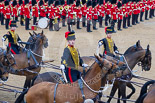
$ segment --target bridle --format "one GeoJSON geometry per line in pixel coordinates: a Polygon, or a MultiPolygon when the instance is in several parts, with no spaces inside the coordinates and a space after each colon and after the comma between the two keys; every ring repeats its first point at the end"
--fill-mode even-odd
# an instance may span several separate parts
{"type": "Polygon", "coordinates": [[[139,61],[138,66],[142,66],[142,70],[147,66],[149,65],[148,58],[149,60],[149,56],[151,60],[151,56],[147,50],[146,51],[145,55],[141,60],[140,58],[140,63],[139,61]]]}
{"type": "MultiPolygon", "coordinates": [[[[7,64],[9,67],[10,67],[16,64],[16,62],[14,58],[13,54],[9,53],[11,55],[11,59],[13,59],[13,63],[12,63],[9,61],[10,57],[8,60],[8,57],[6,53],[7,52],[3,52],[4,56],[4,60],[7,64]]],[[[4,64],[3,63],[3,65],[4,65],[4,64]]]]}

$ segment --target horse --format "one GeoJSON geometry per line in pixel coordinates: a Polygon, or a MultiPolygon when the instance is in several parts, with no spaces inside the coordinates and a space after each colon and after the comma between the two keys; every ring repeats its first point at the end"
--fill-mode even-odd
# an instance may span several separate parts
{"type": "MultiPolygon", "coordinates": [[[[29,103],[48,103],[53,101],[56,102],[61,103],[65,102],[74,103],[80,103],[84,101],[82,97],[82,95],[78,85],[78,81],[73,82],[75,83],[69,84],[58,84],[50,82],[42,82],[35,85],[30,88],[26,91],[21,94],[17,99],[15,103],[20,103],[26,93],[26,102],[29,103]],[[57,89],[57,90],[55,93],[54,91],[57,89]],[[55,87],[57,84],[57,88],[55,87]],[[56,96],[53,95],[55,94],[56,96]],[[54,99],[55,96],[55,101],[54,99]]],[[[116,76],[116,77],[118,76],[117,73],[123,73],[119,71],[123,71],[125,68],[121,70],[120,69],[117,65],[103,58],[99,57],[95,55],[96,59],[96,60],[91,66],[84,77],[84,79],[83,80],[81,76],[82,81],[85,85],[84,87],[83,85],[83,90],[85,97],[85,99],[89,98],[93,98],[100,92],[94,92],[99,90],[101,85],[101,78],[106,77],[106,74],[110,73],[115,74],[114,77],[116,76]]],[[[119,75],[120,77],[120,74],[119,75]]]]}
{"type": "MultiPolygon", "coordinates": [[[[140,42],[136,47],[134,46],[131,48],[128,49],[134,49],[130,54],[129,50],[128,50],[124,53],[124,57],[125,57],[129,67],[130,67],[131,70],[128,70],[126,71],[129,75],[122,77],[124,79],[131,80],[133,75],[130,73],[131,71],[137,63],[141,62],[142,70],[149,71],[151,67],[151,62],[152,58],[151,55],[151,51],[149,50],[149,46],[148,44],[147,49],[143,49],[140,45],[140,42]]],[[[127,99],[131,97],[135,92],[135,89],[131,83],[127,83],[123,81],[121,81],[118,79],[116,79],[112,88],[110,95],[111,96],[108,100],[107,102],[110,102],[116,91],[118,88],[118,97],[119,99],[121,95],[124,100],[122,101],[125,103],[126,103],[125,99],[127,98],[127,99]],[[126,98],[126,86],[127,86],[132,89],[132,91],[126,98]]],[[[120,100],[118,99],[117,103],[120,103],[120,100]]]]}
{"type": "MultiPolygon", "coordinates": [[[[0,48],[0,62],[1,60],[0,65],[0,80],[5,81],[7,81],[9,76],[8,70],[9,70],[11,65],[12,65],[14,64],[10,64],[14,62],[14,63],[16,62],[12,59],[10,59],[14,61],[9,61],[8,57],[9,58],[13,58],[12,54],[10,53],[12,52],[7,52],[10,50],[7,50],[7,51],[2,48],[0,48]]],[[[9,49],[8,47],[7,49],[9,49]]]]}
{"type": "Polygon", "coordinates": [[[14,68],[13,69],[9,71],[9,73],[17,75],[26,76],[26,79],[24,84],[24,88],[30,87],[31,80],[36,76],[39,71],[40,73],[41,66],[40,68],[39,64],[42,60],[43,50],[43,48],[47,48],[48,46],[48,40],[46,36],[44,35],[43,30],[42,32],[36,35],[36,41],[34,43],[34,49],[32,50],[27,50],[27,52],[22,52],[21,54],[17,54],[13,55],[16,63],[10,67],[14,68]],[[27,69],[32,71],[36,71],[35,72],[31,72],[26,70],[27,69]],[[31,52],[32,55],[28,57],[30,58],[26,57],[29,55],[30,55],[31,52]]]}
{"type": "Polygon", "coordinates": [[[149,80],[151,81],[147,81],[143,86],[141,89],[140,95],[139,96],[137,100],[136,99],[136,103],[155,103],[155,80],[149,80]],[[150,86],[148,90],[148,87],[150,85],[152,86],[150,86]]]}

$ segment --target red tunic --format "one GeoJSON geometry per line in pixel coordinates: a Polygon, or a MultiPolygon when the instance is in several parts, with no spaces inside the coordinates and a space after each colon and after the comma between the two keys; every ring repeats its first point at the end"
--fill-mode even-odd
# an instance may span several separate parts
{"type": "Polygon", "coordinates": [[[42,17],[46,17],[46,12],[43,6],[40,6],[39,8],[41,18],[42,17]]]}
{"type": "Polygon", "coordinates": [[[53,7],[50,6],[48,9],[49,18],[52,19],[54,19],[54,11],[53,7]]]}
{"type": "Polygon", "coordinates": [[[37,17],[39,17],[38,10],[37,6],[33,6],[32,9],[32,16],[37,17]]]}
{"type": "Polygon", "coordinates": [[[8,7],[4,9],[4,15],[6,19],[10,19],[11,15],[10,17],[11,11],[10,7],[8,7]]]}
{"type": "Polygon", "coordinates": [[[117,14],[118,12],[118,19],[121,20],[123,19],[123,14],[122,9],[118,9],[117,14]]]}
{"type": "Polygon", "coordinates": [[[25,12],[25,17],[30,18],[30,13],[29,6],[25,5],[25,7],[24,12],[25,10],[24,14],[25,12]]]}

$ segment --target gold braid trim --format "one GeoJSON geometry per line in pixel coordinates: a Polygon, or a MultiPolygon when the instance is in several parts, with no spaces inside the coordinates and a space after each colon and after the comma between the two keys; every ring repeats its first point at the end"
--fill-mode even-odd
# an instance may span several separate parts
{"type": "Polygon", "coordinates": [[[17,33],[16,35],[14,31],[13,33],[10,29],[10,32],[14,41],[14,44],[17,44],[17,33]]]}
{"type": "Polygon", "coordinates": [[[113,55],[114,49],[113,48],[114,44],[112,39],[106,38],[108,43],[108,46],[111,54],[112,53],[113,55]]]}
{"type": "Polygon", "coordinates": [[[69,49],[75,64],[75,69],[78,69],[79,63],[79,57],[77,49],[73,47],[68,46],[69,49]]]}

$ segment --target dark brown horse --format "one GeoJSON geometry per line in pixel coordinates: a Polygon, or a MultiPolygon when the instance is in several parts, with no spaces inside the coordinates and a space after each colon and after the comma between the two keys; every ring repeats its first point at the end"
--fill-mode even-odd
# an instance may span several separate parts
{"type": "MultiPolygon", "coordinates": [[[[111,73],[116,74],[113,76],[115,77],[117,73],[122,73],[119,67],[115,64],[114,64],[103,58],[101,58],[97,56],[95,56],[97,60],[95,61],[87,72],[83,80],[87,83],[86,84],[84,84],[83,90],[85,95],[86,100],[88,98],[93,98],[97,95],[99,88],[100,90],[101,82],[101,78],[105,77],[107,75],[105,74],[111,73]]],[[[53,101],[54,103],[54,97],[55,83],[47,82],[42,82],[33,86],[28,90],[27,95],[26,92],[24,92],[17,99],[16,103],[20,103],[20,98],[23,98],[24,94],[26,94],[26,102],[29,103],[49,103],[53,101]]],[[[73,103],[81,103],[85,100],[83,100],[81,92],[78,85],[78,83],[77,81],[71,84],[59,84],[57,88],[55,101],[58,103],[62,103],[66,102],[73,103]]]]}
{"type": "Polygon", "coordinates": [[[151,80],[151,81],[146,82],[141,89],[140,95],[139,96],[137,100],[136,99],[136,103],[155,103],[155,80],[151,80]],[[151,86],[148,88],[148,87],[150,84],[151,86]]]}
{"type": "Polygon", "coordinates": [[[42,60],[43,50],[44,46],[46,49],[48,46],[48,40],[44,34],[43,35],[43,30],[42,32],[37,35],[36,34],[36,39],[34,43],[34,48],[31,52],[32,55],[28,57],[30,58],[28,59],[27,55],[31,55],[28,53],[30,53],[29,51],[25,52],[23,52],[20,54],[18,54],[14,55],[14,60],[15,58],[16,63],[17,64],[13,65],[12,66],[13,69],[9,72],[16,75],[26,76],[25,85],[24,83],[24,88],[30,87],[30,85],[32,78],[33,78],[38,74],[31,72],[30,72],[26,70],[24,70],[25,68],[30,69],[32,70],[30,71],[40,72],[41,66],[40,68],[39,64],[42,60]]]}
{"type": "MultiPolygon", "coordinates": [[[[139,45],[141,44],[137,45],[138,46],[134,47],[135,49],[133,51],[135,52],[131,52],[131,53],[127,51],[124,55],[129,66],[131,70],[134,68],[136,64],[140,62],[142,67],[142,71],[143,70],[147,71],[150,70],[151,66],[151,59],[152,61],[151,52],[149,49],[149,45],[148,44],[147,49],[141,49],[143,48],[139,45]]],[[[114,83],[114,84],[111,91],[110,96],[114,96],[115,93],[118,88],[118,97],[119,99],[121,95],[123,99],[125,99],[129,98],[130,98],[135,91],[135,89],[131,83],[127,83],[122,81],[116,80],[114,83]],[[126,97],[126,86],[127,86],[133,90],[127,97],[127,98],[126,97]]],[[[130,80],[132,79],[132,75],[130,71],[130,70],[125,71],[130,75],[124,76],[123,75],[122,79],[130,80]]],[[[110,98],[109,97],[108,102],[110,102],[112,98],[110,98]]],[[[119,103],[120,103],[120,100],[116,101],[119,103]]],[[[126,103],[126,101],[125,100],[122,102],[126,103]]],[[[131,48],[128,49],[133,49],[133,47],[131,48]]]]}

